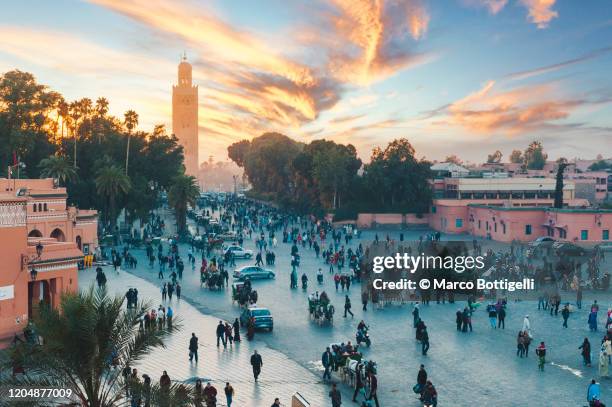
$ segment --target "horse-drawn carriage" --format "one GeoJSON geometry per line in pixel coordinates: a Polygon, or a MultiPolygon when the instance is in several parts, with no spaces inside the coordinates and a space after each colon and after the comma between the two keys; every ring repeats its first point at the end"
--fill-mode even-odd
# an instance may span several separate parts
{"type": "Polygon", "coordinates": [[[333,316],[335,312],[334,306],[330,304],[329,296],[323,291],[319,296],[318,292],[310,294],[308,299],[309,305],[309,311],[310,317],[314,319],[320,325],[326,322],[333,324],[333,316]]]}
{"type": "Polygon", "coordinates": [[[205,286],[212,290],[219,290],[225,287],[225,277],[222,272],[217,271],[215,272],[205,271],[201,273],[201,287],[205,286]]]}
{"type": "Polygon", "coordinates": [[[252,304],[256,304],[258,299],[258,295],[256,290],[252,290],[251,285],[245,282],[236,282],[232,284],[232,302],[236,302],[241,306],[252,304]]]}

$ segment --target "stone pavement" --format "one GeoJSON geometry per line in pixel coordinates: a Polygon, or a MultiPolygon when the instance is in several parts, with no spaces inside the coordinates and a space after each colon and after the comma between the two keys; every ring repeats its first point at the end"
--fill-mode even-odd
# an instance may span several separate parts
{"type": "MultiPolygon", "coordinates": [[[[234,406],[270,406],[276,397],[280,397],[282,404],[289,407],[292,393],[299,392],[310,402],[311,406],[323,406],[329,404],[326,387],[316,384],[321,381],[311,372],[277,351],[271,349],[261,342],[248,342],[244,333],[241,343],[225,348],[216,346],[215,330],[219,320],[211,316],[204,315],[184,300],[178,301],[174,296],[172,302],[165,303],[172,306],[176,317],[182,320],[183,329],[168,340],[166,349],[156,349],[135,366],[141,374],[147,373],[155,381],[159,380],[163,370],[167,371],[173,381],[182,381],[195,377],[210,381],[218,390],[218,406],[225,406],[225,398],[223,390],[226,381],[230,381],[235,390],[234,406]],[[258,383],[254,382],[249,359],[255,348],[263,357],[263,367],[258,383]],[[190,363],[188,359],[188,343],[193,331],[199,339],[199,363],[190,363]]],[[[160,292],[156,286],[122,270],[118,276],[110,267],[106,267],[107,287],[110,293],[124,294],[130,286],[138,288],[140,300],[150,300],[156,308],[160,303],[160,292]]],[[[95,272],[91,269],[79,272],[79,285],[81,289],[86,289],[94,283],[95,272]]]]}

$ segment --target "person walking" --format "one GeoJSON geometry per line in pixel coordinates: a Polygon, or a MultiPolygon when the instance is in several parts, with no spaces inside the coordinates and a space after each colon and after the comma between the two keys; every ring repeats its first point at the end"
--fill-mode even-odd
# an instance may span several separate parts
{"type": "Polygon", "coordinates": [[[351,310],[351,303],[350,299],[348,295],[345,295],[344,314],[344,318],[348,317],[347,316],[347,313],[351,314],[352,317],[354,317],[354,315],[351,310]]]}
{"type": "Polygon", "coordinates": [[[545,358],[546,356],[546,347],[544,342],[542,341],[538,347],[536,349],[536,354],[538,357],[538,366],[539,370],[543,372],[544,370],[544,366],[546,362],[545,358]]]}
{"type": "Polygon", "coordinates": [[[329,393],[329,397],[331,398],[332,406],[333,407],[340,407],[342,403],[341,398],[341,393],[337,388],[337,387],[336,383],[332,383],[332,388],[329,393]]]}
{"type": "Polygon", "coordinates": [[[231,407],[233,401],[234,393],[234,389],[229,382],[226,382],[226,387],[225,385],[224,392],[226,397],[226,401],[227,407],[231,407]]]}
{"type": "Polygon", "coordinates": [[[505,329],[505,323],[506,311],[504,306],[502,305],[499,309],[498,314],[497,312],[498,320],[498,325],[497,323],[498,328],[505,329]]]}
{"type": "Polygon", "coordinates": [[[412,312],[413,318],[413,328],[416,328],[417,324],[419,321],[420,320],[419,309],[418,303],[414,305],[414,308],[412,312]]]}
{"type": "Polygon", "coordinates": [[[568,328],[567,322],[570,315],[569,306],[569,304],[566,304],[563,308],[561,312],[561,313],[563,320],[563,325],[561,325],[565,328],[568,328]]]}
{"type": "Polygon", "coordinates": [[[368,400],[374,400],[376,407],[379,407],[379,402],[377,396],[377,389],[378,387],[377,378],[372,372],[368,372],[368,376],[370,384],[370,393],[367,399],[368,400]]]}
{"type": "Polygon", "coordinates": [[[425,326],[421,332],[421,333],[422,355],[426,356],[430,346],[429,343],[429,337],[428,332],[426,327],[425,326]]]}
{"type": "Polygon", "coordinates": [[[236,318],[233,324],[234,338],[234,342],[239,342],[241,341],[240,334],[240,324],[238,318],[236,318]]]}
{"type": "Polygon", "coordinates": [[[227,345],[225,339],[225,327],[223,323],[223,321],[219,321],[219,323],[216,329],[217,348],[219,345],[220,340],[225,348],[227,345]]]}
{"type": "Polygon", "coordinates": [[[192,337],[190,338],[189,349],[189,360],[191,363],[194,358],[195,358],[195,362],[198,363],[198,339],[194,332],[193,334],[192,332],[192,337]]]}
{"type": "Polygon", "coordinates": [[[355,390],[352,399],[353,402],[357,402],[356,398],[359,393],[364,387],[364,386],[361,369],[362,369],[361,364],[357,364],[357,369],[355,373],[355,390]]]}
{"type": "MultiPolygon", "coordinates": [[[[461,331],[462,330],[462,326],[463,316],[462,312],[459,308],[456,313],[456,329],[457,331],[461,331]]],[[[416,323],[415,326],[416,328],[416,323]]]]}
{"type": "Polygon", "coordinates": [[[424,391],[428,376],[423,364],[421,364],[417,376],[417,384],[414,386],[413,391],[422,395],[423,391],[424,391]]]}
{"type": "Polygon", "coordinates": [[[583,358],[583,364],[588,367],[592,366],[591,365],[591,345],[588,339],[588,338],[585,337],[583,342],[581,346],[577,349],[582,349],[581,354],[583,358]]]}
{"type": "Polygon", "coordinates": [[[363,290],[362,293],[361,298],[363,307],[362,308],[363,311],[367,311],[368,298],[368,294],[367,291],[363,290]]]}
{"type": "Polygon", "coordinates": [[[162,299],[163,302],[165,302],[167,297],[167,287],[166,283],[164,283],[161,289],[162,299]]]}
{"type": "Polygon", "coordinates": [[[323,380],[327,379],[331,380],[331,365],[333,356],[332,355],[329,347],[327,347],[325,352],[322,355],[322,364],[324,368],[323,380]]]}
{"type": "Polygon", "coordinates": [[[275,398],[275,399],[272,405],[270,406],[273,407],[280,407],[281,405],[280,400],[279,398],[275,398]]]}
{"type": "Polygon", "coordinates": [[[530,324],[529,315],[525,315],[523,322],[522,329],[520,329],[524,332],[530,332],[530,324]]]}
{"type": "Polygon", "coordinates": [[[597,380],[593,379],[592,379],[587,389],[587,400],[590,404],[596,401],[600,401],[601,393],[600,384],[595,381],[597,380]]]}
{"type": "Polygon", "coordinates": [[[261,356],[256,349],[250,359],[250,364],[252,365],[253,373],[255,381],[256,383],[258,380],[258,378],[261,372],[261,369],[263,365],[263,361],[261,356]]]}

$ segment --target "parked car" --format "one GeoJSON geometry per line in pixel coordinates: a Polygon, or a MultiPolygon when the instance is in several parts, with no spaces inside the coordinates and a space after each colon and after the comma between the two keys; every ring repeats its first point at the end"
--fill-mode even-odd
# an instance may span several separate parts
{"type": "Polygon", "coordinates": [[[253,320],[254,322],[255,329],[269,329],[271,332],[273,329],[273,318],[269,310],[263,307],[252,306],[243,310],[240,316],[240,322],[242,326],[247,326],[249,319],[253,320]]]}
{"type": "Polygon", "coordinates": [[[271,279],[275,278],[275,274],[272,270],[262,268],[262,267],[252,265],[250,266],[244,266],[234,270],[233,275],[234,279],[242,281],[248,277],[252,280],[255,279],[271,279]]]}
{"type": "Polygon", "coordinates": [[[551,246],[555,241],[555,239],[551,237],[545,236],[541,236],[534,240],[530,242],[529,241],[529,246],[533,247],[537,247],[544,246],[542,247],[551,246]]]}
{"type": "Polygon", "coordinates": [[[227,247],[225,251],[225,255],[229,252],[233,253],[234,257],[237,258],[241,258],[248,259],[252,258],[253,254],[253,251],[248,249],[244,249],[243,247],[236,245],[232,245],[228,247],[227,247]]]}

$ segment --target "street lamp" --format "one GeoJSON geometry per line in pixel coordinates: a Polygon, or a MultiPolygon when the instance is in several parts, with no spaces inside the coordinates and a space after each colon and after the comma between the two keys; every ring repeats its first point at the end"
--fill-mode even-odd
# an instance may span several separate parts
{"type": "MultiPolygon", "coordinates": [[[[40,241],[39,241],[35,247],[37,253],[31,257],[25,254],[22,254],[21,262],[22,270],[26,268],[30,264],[39,260],[43,253],[44,247],[40,241]]],[[[32,281],[36,280],[38,272],[34,267],[30,271],[30,276],[32,281]]]]}

